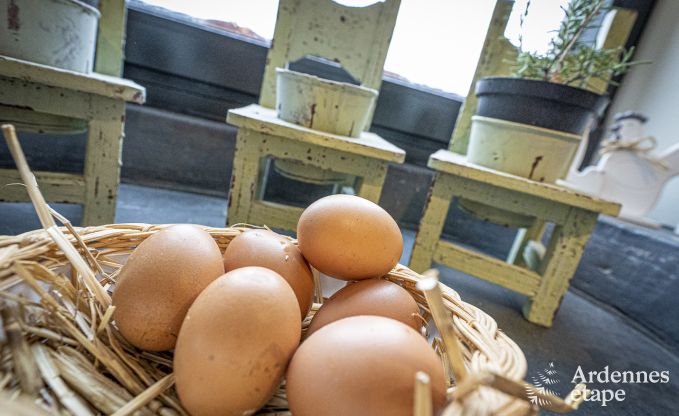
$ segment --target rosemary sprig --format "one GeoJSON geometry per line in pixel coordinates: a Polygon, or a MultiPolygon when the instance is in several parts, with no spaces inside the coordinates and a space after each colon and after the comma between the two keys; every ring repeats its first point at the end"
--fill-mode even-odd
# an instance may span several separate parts
{"type": "MultiPolygon", "coordinates": [[[[591,27],[595,18],[608,9],[605,5],[605,0],[572,0],[564,10],[565,15],[547,52],[540,54],[523,50],[523,38],[520,36],[520,52],[517,59],[514,75],[521,78],[534,79],[584,88],[594,79],[601,79],[611,84],[615,84],[610,78],[626,73],[632,66],[647,63],[646,61],[632,61],[634,48],[626,49],[621,47],[597,49],[592,45],[580,41],[581,35],[586,29],[591,27]]],[[[528,14],[529,1],[521,17],[521,27],[528,14]]]]}

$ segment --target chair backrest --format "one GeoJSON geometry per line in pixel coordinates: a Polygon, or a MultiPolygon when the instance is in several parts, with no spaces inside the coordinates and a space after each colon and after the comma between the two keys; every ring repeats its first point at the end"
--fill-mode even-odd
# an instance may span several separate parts
{"type": "Polygon", "coordinates": [[[126,13],[125,0],[99,0],[99,8],[101,16],[99,21],[96,50],[96,55],[94,67],[94,72],[118,77],[122,75],[123,69],[123,57],[125,37],[126,13]]]}
{"type": "MultiPolygon", "coordinates": [[[[514,0],[497,0],[474,76],[464,103],[459,113],[449,146],[449,150],[460,154],[466,154],[471,126],[471,118],[476,111],[477,101],[475,94],[475,85],[479,78],[493,76],[507,76],[511,74],[513,65],[518,55],[518,49],[504,35],[511,12],[514,4],[514,0]]],[[[637,12],[629,9],[615,8],[608,12],[597,36],[597,48],[614,48],[625,45],[636,19],[637,12]]],[[[602,94],[607,90],[608,84],[607,80],[591,80],[587,88],[602,94]]]]}
{"type": "MultiPolygon", "coordinates": [[[[638,14],[635,10],[620,8],[612,8],[604,18],[597,36],[597,48],[617,48],[625,45],[632,30],[638,14]]],[[[589,82],[587,88],[600,94],[605,93],[608,89],[609,77],[605,79],[594,79],[589,82]]]]}
{"type": "Polygon", "coordinates": [[[497,0],[488,28],[483,46],[474,76],[464,103],[460,110],[449,146],[449,150],[461,154],[466,154],[471,126],[471,118],[476,111],[477,101],[475,93],[475,85],[480,78],[492,76],[507,76],[511,74],[512,63],[518,55],[518,49],[504,35],[511,12],[514,4],[514,0],[497,0]]]}
{"type": "Polygon", "coordinates": [[[338,63],[356,80],[363,86],[379,90],[382,80],[383,68],[401,0],[387,0],[364,7],[351,7],[342,5],[330,0],[280,0],[273,41],[268,54],[260,97],[260,105],[274,109],[276,97],[276,67],[286,68],[289,63],[307,56],[321,57],[338,63]]]}

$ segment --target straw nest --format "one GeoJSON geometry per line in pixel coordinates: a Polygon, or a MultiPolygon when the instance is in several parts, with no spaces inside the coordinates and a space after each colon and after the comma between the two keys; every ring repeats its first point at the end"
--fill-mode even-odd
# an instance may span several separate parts
{"type": "MultiPolygon", "coordinates": [[[[130,252],[146,238],[168,225],[117,224],[97,227],[60,229],[90,267],[89,273],[84,273],[71,262],[47,230],[39,230],[13,237],[0,237],[0,306],[3,332],[0,339],[0,409],[9,409],[10,414],[66,414],[85,415],[98,414],[185,415],[173,388],[172,353],[148,353],[135,349],[122,338],[111,319],[110,292],[120,268],[130,252]],[[86,282],[90,273],[105,290],[100,292],[86,282]]],[[[492,371],[513,380],[522,380],[526,372],[526,360],[518,346],[498,328],[496,322],[481,310],[462,301],[454,290],[441,285],[444,304],[460,336],[465,366],[470,374],[492,371]]],[[[475,388],[463,402],[449,408],[448,414],[485,414],[498,409],[512,413],[518,408],[527,409],[526,403],[487,387],[475,388]]],[[[424,318],[429,320],[431,316],[424,294],[415,285],[424,277],[399,264],[386,278],[401,285],[411,293],[422,309],[424,318]]],[[[223,251],[232,239],[248,228],[243,227],[221,228],[205,227],[223,251]]],[[[289,414],[283,385],[260,414],[277,415],[289,414]]],[[[444,344],[438,336],[431,336],[433,348],[443,355],[444,344]]],[[[320,305],[316,303],[304,322],[305,328],[320,305]]],[[[453,388],[453,371],[446,363],[446,370],[453,388]]]]}

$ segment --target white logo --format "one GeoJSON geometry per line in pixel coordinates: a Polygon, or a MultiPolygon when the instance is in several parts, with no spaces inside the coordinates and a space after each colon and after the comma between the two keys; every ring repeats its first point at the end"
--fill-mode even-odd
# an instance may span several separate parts
{"type": "Polygon", "coordinates": [[[557,395],[553,390],[554,386],[560,382],[557,371],[554,367],[554,363],[550,362],[547,368],[545,368],[542,372],[538,372],[537,375],[531,378],[533,385],[529,385],[526,387],[527,395],[531,403],[543,407],[549,404],[549,400],[543,397],[545,395],[557,395]]]}
{"type": "MultiPolygon", "coordinates": [[[[598,402],[603,408],[612,402],[623,402],[626,397],[626,390],[620,387],[632,384],[664,384],[669,383],[671,373],[667,370],[640,371],[626,370],[613,370],[607,365],[602,370],[586,371],[580,366],[578,366],[571,380],[572,385],[586,384],[588,388],[579,392],[579,394],[588,393],[584,400],[588,402],[598,402]]],[[[560,382],[558,373],[551,361],[546,368],[531,378],[533,385],[526,385],[526,395],[532,404],[542,407],[546,407],[551,404],[548,396],[558,396],[554,389],[560,382]]]]}

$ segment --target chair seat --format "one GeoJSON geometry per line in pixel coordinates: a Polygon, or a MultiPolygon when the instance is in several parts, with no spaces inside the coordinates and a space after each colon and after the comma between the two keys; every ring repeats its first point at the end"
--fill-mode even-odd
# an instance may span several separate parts
{"type": "Polygon", "coordinates": [[[85,74],[31,62],[0,55],[0,77],[12,78],[53,87],[66,89],[140,104],[144,103],[146,94],[145,88],[129,80],[96,73],[85,74]]]}
{"type": "Polygon", "coordinates": [[[393,145],[376,134],[369,132],[363,132],[360,137],[355,138],[327,133],[311,129],[287,122],[278,118],[275,110],[254,104],[241,108],[228,111],[227,122],[235,126],[271,135],[316,145],[327,148],[390,162],[403,163],[405,159],[405,151],[393,145]]]}
{"type": "Polygon", "coordinates": [[[556,185],[539,182],[481,166],[468,161],[464,155],[442,149],[431,155],[428,164],[431,169],[441,172],[480,182],[497,187],[530,195],[562,204],[608,215],[617,216],[620,210],[620,204],[589,195],[556,185]]]}

